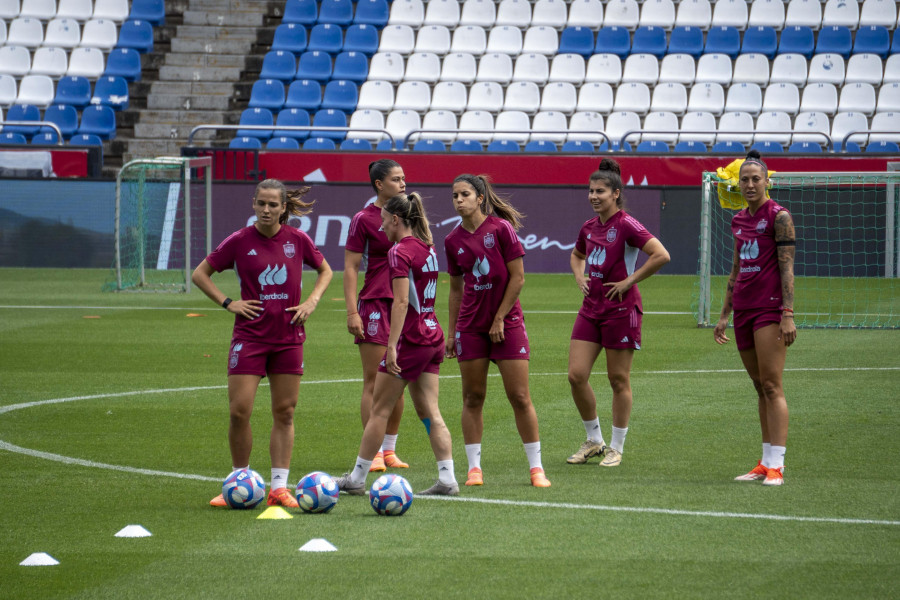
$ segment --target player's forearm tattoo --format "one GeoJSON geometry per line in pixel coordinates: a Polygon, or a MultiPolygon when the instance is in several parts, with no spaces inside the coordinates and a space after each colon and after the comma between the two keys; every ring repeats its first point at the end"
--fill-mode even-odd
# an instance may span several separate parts
{"type": "Polygon", "coordinates": [[[793,270],[795,254],[795,248],[794,244],[796,240],[794,225],[790,216],[786,211],[781,211],[775,216],[774,231],[778,263],[782,286],[783,306],[789,308],[793,308],[794,302],[794,274],[793,270]]]}

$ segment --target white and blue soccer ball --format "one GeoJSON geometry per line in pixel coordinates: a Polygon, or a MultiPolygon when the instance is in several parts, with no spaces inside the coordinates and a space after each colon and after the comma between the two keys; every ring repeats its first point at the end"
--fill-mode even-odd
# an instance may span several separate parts
{"type": "Polygon", "coordinates": [[[326,513],[333,509],[339,499],[339,489],[333,478],[327,473],[316,471],[304,476],[298,483],[296,489],[296,499],[301,509],[307,513],[326,513]]]}
{"type": "Polygon", "coordinates": [[[401,476],[394,474],[385,474],[378,478],[372,485],[369,492],[370,503],[373,509],[380,515],[393,516],[403,515],[410,507],[413,501],[413,491],[408,481],[401,476]]]}
{"type": "Polygon", "coordinates": [[[238,469],[230,474],[223,483],[222,494],[229,507],[236,509],[251,509],[258,505],[265,497],[265,483],[263,479],[257,472],[250,469],[238,469]]]}

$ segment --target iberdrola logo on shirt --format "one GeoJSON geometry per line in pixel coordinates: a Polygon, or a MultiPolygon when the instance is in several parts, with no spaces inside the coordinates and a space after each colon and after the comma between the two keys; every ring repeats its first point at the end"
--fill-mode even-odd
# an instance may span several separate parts
{"type": "Polygon", "coordinates": [[[286,264],[279,267],[276,263],[274,267],[267,265],[267,268],[259,275],[258,280],[259,284],[264,289],[266,285],[280,285],[286,283],[287,275],[286,264]]]}
{"type": "MultiPolygon", "coordinates": [[[[489,260],[485,257],[476,260],[471,273],[480,281],[480,277],[488,275],[490,268],[489,260]]],[[[492,288],[492,284],[489,283],[481,285],[477,283],[474,286],[474,290],[477,291],[487,290],[492,288]]]]}

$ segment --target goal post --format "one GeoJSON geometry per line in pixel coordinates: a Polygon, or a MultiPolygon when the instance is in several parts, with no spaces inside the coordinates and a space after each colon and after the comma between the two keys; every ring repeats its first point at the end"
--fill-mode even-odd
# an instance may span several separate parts
{"type": "Polygon", "coordinates": [[[189,292],[191,287],[190,277],[193,266],[211,251],[212,158],[160,157],[130,161],[121,168],[116,179],[115,225],[114,230],[114,262],[110,279],[103,286],[104,291],[168,291],[189,292]]]}
{"type": "MultiPolygon", "coordinates": [[[[792,214],[797,237],[794,271],[795,277],[795,322],[799,328],[900,328],[900,172],[815,173],[772,172],[770,196],[792,214]]],[[[712,172],[703,172],[700,222],[699,263],[692,307],[699,327],[714,326],[721,309],[728,275],[732,266],[734,243],[729,222],[736,213],[733,201],[736,190],[712,172]]]]}

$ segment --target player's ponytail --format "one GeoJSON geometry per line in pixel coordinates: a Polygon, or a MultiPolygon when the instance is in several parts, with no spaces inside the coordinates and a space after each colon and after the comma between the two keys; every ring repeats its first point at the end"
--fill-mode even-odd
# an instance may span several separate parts
{"type": "Polygon", "coordinates": [[[256,198],[259,191],[265,189],[273,189],[278,191],[281,197],[282,204],[285,204],[285,210],[279,219],[279,224],[286,224],[291,216],[302,216],[311,212],[311,208],[315,201],[305,202],[301,199],[310,191],[310,187],[304,187],[297,189],[287,190],[283,183],[279,180],[270,178],[259,183],[256,188],[254,194],[254,199],[256,198]]]}
{"type": "Polygon", "coordinates": [[[478,196],[482,197],[480,208],[485,215],[494,215],[505,220],[510,223],[514,230],[518,230],[522,225],[523,214],[518,211],[507,199],[498,195],[493,189],[489,175],[481,175],[461,174],[455,178],[453,183],[464,182],[472,186],[478,196]]]}
{"type": "Polygon", "coordinates": [[[616,203],[618,208],[623,209],[624,203],[623,184],[620,165],[615,160],[608,158],[603,158],[600,163],[597,170],[592,173],[590,177],[590,181],[601,181],[606,183],[612,191],[619,191],[616,203]]]}
{"type": "Polygon", "coordinates": [[[401,218],[405,225],[410,228],[414,236],[430,246],[433,245],[433,239],[421,195],[415,191],[409,194],[403,194],[392,197],[384,206],[384,210],[401,218]]]}

